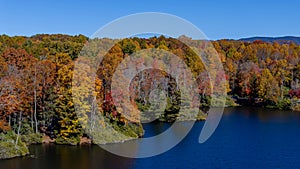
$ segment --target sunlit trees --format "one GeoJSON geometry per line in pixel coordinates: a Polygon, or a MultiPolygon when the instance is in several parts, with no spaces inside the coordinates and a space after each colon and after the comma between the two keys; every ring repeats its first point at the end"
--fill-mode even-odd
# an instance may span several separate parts
{"type": "Polygon", "coordinates": [[[271,101],[275,101],[275,103],[278,99],[278,96],[280,96],[280,89],[276,80],[271,73],[269,69],[263,69],[259,78],[258,85],[258,93],[259,97],[263,98],[263,99],[271,101]]]}
{"type": "Polygon", "coordinates": [[[8,125],[13,127],[17,134],[16,143],[18,142],[23,119],[33,113],[31,107],[33,99],[31,92],[32,90],[33,83],[31,79],[33,73],[29,70],[34,64],[36,60],[33,58],[24,50],[9,48],[2,53],[1,60],[5,62],[2,67],[1,88],[0,96],[1,104],[1,111],[3,115],[4,119],[8,119],[8,125]]]}
{"type": "MultiPolygon", "coordinates": [[[[230,40],[213,41],[211,46],[206,41],[193,39],[183,36],[177,39],[162,36],[149,38],[127,38],[113,45],[118,40],[108,39],[95,39],[87,42],[88,38],[82,35],[74,36],[56,34],[56,35],[39,34],[31,37],[18,36],[12,37],[0,34],[0,131],[12,129],[16,133],[26,126],[30,126],[30,132],[38,133],[47,130],[54,130],[60,141],[75,143],[79,136],[83,133],[87,126],[81,126],[80,122],[91,124],[87,130],[92,130],[98,124],[95,120],[98,113],[103,113],[110,122],[115,122],[126,127],[130,122],[137,124],[138,118],[127,119],[118,111],[113,102],[111,94],[111,84],[112,78],[118,66],[128,56],[144,49],[155,48],[170,52],[182,59],[189,68],[197,80],[201,104],[209,106],[208,100],[212,90],[208,73],[205,69],[209,68],[217,82],[224,84],[228,94],[255,100],[260,100],[265,103],[275,105],[283,100],[288,102],[291,97],[299,98],[300,76],[300,46],[296,44],[269,43],[261,41],[256,41],[252,43],[230,40]],[[77,60],[80,52],[84,55],[91,56],[88,61],[98,66],[98,70],[93,70],[86,61],[81,61],[82,65],[79,71],[79,85],[72,88],[72,83],[74,64],[77,60]],[[215,48],[223,65],[227,81],[223,81],[222,73],[216,65],[217,61],[213,57],[215,48]],[[206,64],[195,54],[196,50],[207,54],[202,56],[206,64]],[[91,49],[87,51],[81,51],[85,44],[90,45],[91,49]],[[192,49],[180,41],[191,43],[196,47],[192,49]],[[99,64],[95,58],[105,55],[104,59],[99,64]],[[99,53],[105,48],[111,49],[107,54],[99,53]],[[76,115],[74,104],[78,104],[80,108],[76,115]],[[90,83],[95,85],[95,93],[87,93],[84,91],[93,91],[93,87],[90,83]],[[95,79],[88,79],[93,72],[96,72],[95,79]],[[79,95],[74,97],[73,91],[79,95]]],[[[149,104],[149,93],[158,86],[165,91],[167,103],[172,103],[167,106],[167,113],[177,109],[181,99],[176,84],[177,79],[164,72],[144,71],[137,75],[131,82],[132,105],[147,108],[149,104]]],[[[134,64],[140,64],[144,62],[153,62],[154,67],[156,63],[151,56],[133,60],[134,64]]],[[[164,55],[157,53],[156,58],[168,61],[164,55]]],[[[178,63],[171,62],[173,71],[177,70],[178,63]]],[[[132,113],[133,117],[139,115],[132,113]]]]}
{"type": "Polygon", "coordinates": [[[58,118],[59,126],[57,133],[59,139],[58,143],[68,142],[72,144],[75,144],[79,142],[79,136],[82,131],[74,108],[74,104],[72,98],[72,84],[73,68],[74,64],[69,56],[65,54],[56,54],[55,59],[54,59],[57,66],[56,81],[55,91],[56,97],[54,101],[55,107],[55,112],[58,118]]]}

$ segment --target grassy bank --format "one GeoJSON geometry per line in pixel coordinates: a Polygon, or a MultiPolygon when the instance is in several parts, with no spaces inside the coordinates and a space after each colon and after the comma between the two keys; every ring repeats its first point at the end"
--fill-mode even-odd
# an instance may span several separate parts
{"type": "Polygon", "coordinates": [[[11,132],[4,133],[0,133],[0,159],[5,159],[17,157],[24,156],[29,154],[29,151],[27,146],[25,142],[24,142],[20,139],[19,138],[17,142],[17,135],[13,132],[9,131],[11,132]]]}

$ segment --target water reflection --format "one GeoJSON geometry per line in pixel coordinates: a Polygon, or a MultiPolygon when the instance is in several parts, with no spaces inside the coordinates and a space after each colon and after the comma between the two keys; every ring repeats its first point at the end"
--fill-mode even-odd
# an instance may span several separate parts
{"type": "Polygon", "coordinates": [[[241,115],[245,118],[251,119],[257,119],[261,122],[287,122],[291,120],[300,120],[300,112],[288,110],[269,109],[256,107],[241,107],[235,108],[237,107],[234,107],[230,108],[226,108],[224,111],[223,115],[226,116],[232,116],[237,114],[241,115]]]}
{"type": "MultiPolygon", "coordinates": [[[[0,169],[112,169],[116,169],[120,168],[124,169],[157,168],[161,169],[172,168],[300,168],[300,164],[299,160],[300,154],[300,135],[298,134],[300,130],[300,113],[296,112],[275,110],[271,109],[251,108],[237,107],[239,108],[226,108],[221,121],[216,131],[208,141],[203,144],[198,144],[198,138],[204,122],[197,122],[186,138],[174,148],[163,154],[154,157],[141,159],[133,159],[121,157],[110,153],[97,146],[85,146],[81,147],[50,145],[34,145],[29,148],[34,157],[17,158],[9,160],[0,160],[0,169]]],[[[150,137],[161,133],[170,127],[170,123],[152,123],[144,126],[146,131],[146,137],[150,137]]],[[[149,146],[149,149],[154,149],[178,136],[170,134],[168,139],[162,140],[155,145],[149,146]]]]}
{"type": "Polygon", "coordinates": [[[71,146],[47,145],[34,145],[30,147],[30,152],[35,155],[33,156],[13,159],[1,161],[0,162],[1,169],[63,169],[117,169],[130,168],[130,163],[131,165],[133,159],[120,157],[112,154],[104,150],[97,146],[83,146],[79,147],[71,146]]]}
{"type": "Polygon", "coordinates": [[[149,123],[144,123],[143,126],[145,133],[144,137],[146,138],[154,136],[162,133],[168,129],[172,124],[173,123],[163,123],[156,121],[149,123]]]}

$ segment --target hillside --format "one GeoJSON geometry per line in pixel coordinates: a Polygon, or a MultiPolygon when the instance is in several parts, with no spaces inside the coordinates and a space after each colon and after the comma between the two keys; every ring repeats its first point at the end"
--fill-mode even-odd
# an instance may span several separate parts
{"type": "Polygon", "coordinates": [[[290,36],[286,36],[282,37],[255,37],[245,38],[239,39],[240,41],[249,42],[253,42],[259,40],[267,42],[272,42],[270,43],[277,42],[280,44],[288,44],[295,43],[299,45],[300,43],[300,37],[290,36]]]}

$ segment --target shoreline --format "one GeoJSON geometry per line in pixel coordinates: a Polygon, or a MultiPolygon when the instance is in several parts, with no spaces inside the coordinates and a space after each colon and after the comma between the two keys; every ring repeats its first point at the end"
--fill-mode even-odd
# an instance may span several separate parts
{"type": "MultiPolygon", "coordinates": [[[[55,139],[51,139],[48,135],[40,133],[38,134],[41,134],[41,138],[35,138],[38,140],[40,139],[39,143],[38,141],[30,143],[26,143],[20,140],[21,142],[21,144],[25,144],[28,151],[28,152],[22,154],[16,155],[11,156],[5,155],[5,157],[0,158],[0,160],[7,160],[15,158],[20,158],[28,156],[30,156],[29,148],[28,147],[32,145],[58,145],[77,146],[86,146],[99,145],[99,143],[94,143],[94,141],[90,138],[86,136],[81,136],[79,141],[78,144],[72,144],[68,143],[61,144],[57,143],[55,139]]],[[[228,105],[225,107],[223,108],[245,107],[253,107],[265,109],[270,109],[268,110],[275,109],[280,110],[280,109],[272,107],[263,106],[255,105],[240,105],[235,104],[234,106],[232,105],[228,105]]],[[[110,144],[116,144],[135,139],[141,138],[142,137],[138,137],[136,138],[126,139],[114,141],[110,142],[100,143],[101,145],[110,144]]],[[[202,118],[197,118],[196,121],[197,122],[205,121],[207,119],[206,118],[202,118]]],[[[157,122],[164,123],[172,123],[169,121],[165,121],[157,120],[157,122]]],[[[191,121],[187,119],[187,120],[180,119],[179,122],[191,121]]],[[[296,112],[300,112],[300,110],[292,110],[290,111],[296,112]]],[[[22,135],[21,137],[27,137],[23,135],[22,135]]]]}

